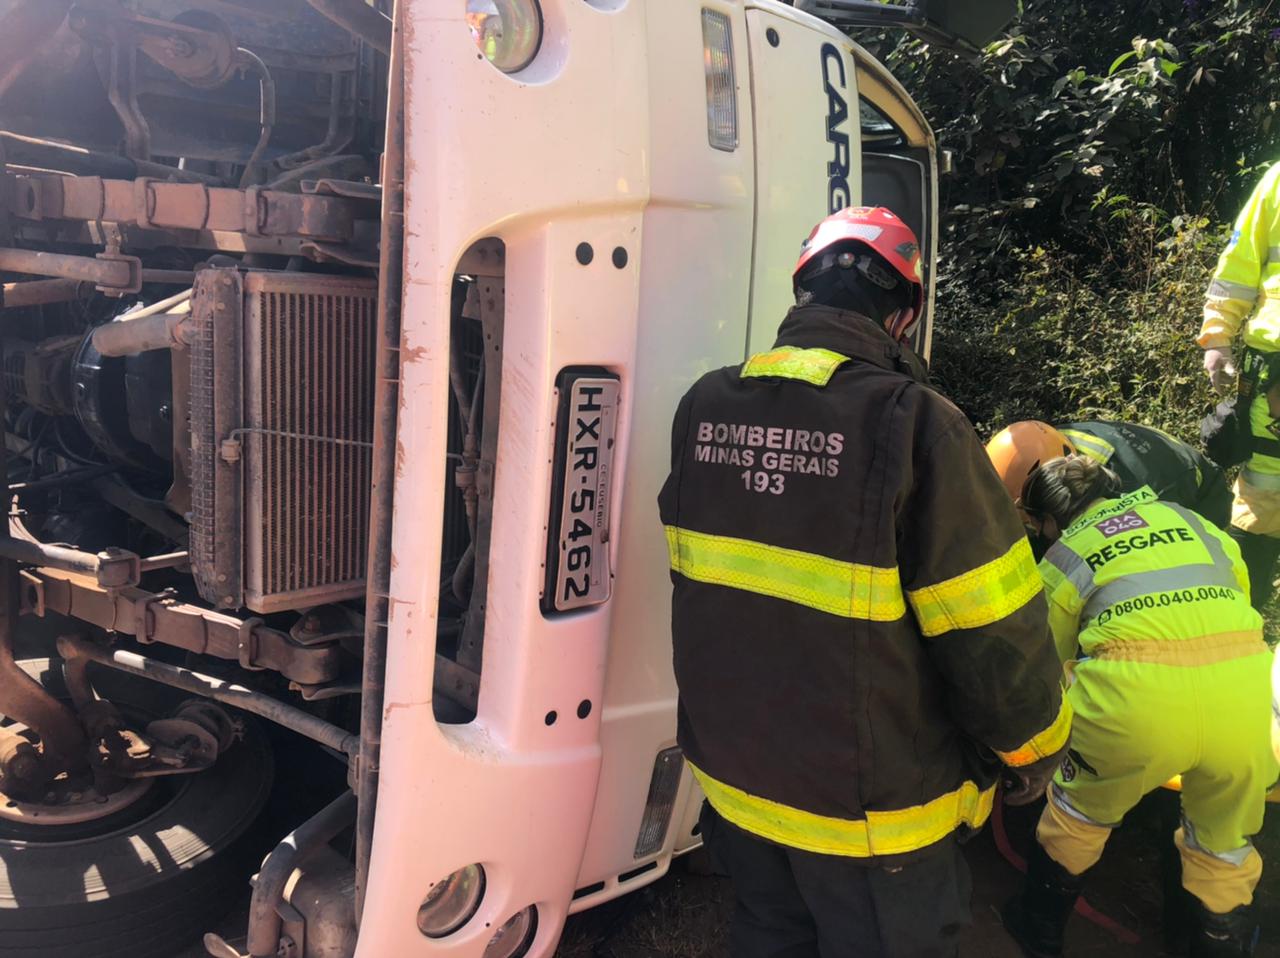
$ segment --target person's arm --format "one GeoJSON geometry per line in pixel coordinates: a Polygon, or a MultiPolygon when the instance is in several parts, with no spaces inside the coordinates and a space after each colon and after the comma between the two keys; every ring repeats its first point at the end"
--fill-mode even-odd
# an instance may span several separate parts
{"type": "Polygon", "coordinates": [[[1221,546],[1231,563],[1234,576],[1247,601],[1252,601],[1250,579],[1248,568],[1243,559],[1239,545],[1231,536],[1214,527],[1206,529],[1206,534],[1211,535],[1218,539],[1221,546]]]}
{"type": "Polygon", "coordinates": [[[932,659],[949,686],[951,715],[968,736],[991,749],[1009,767],[1035,773],[1042,789],[1069,737],[1071,710],[1062,691],[1062,671],[1046,624],[1047,612],[1039,574],[1017,512],[972,429],[957,409],[948,405],[933,439],[913,450],[912,482],[899,513],[900,569],[905,593],[932,659]]]}
{"type": "Polygon", "coordinates": [[[1064,553],[1061,548],[1051,550],[1040,563],[1039,573],[1043,581],[1048,604],[1048,621],[1059,661],[1064,664],[1077,658],[1079,651],[1079,618],[1082,607],[1078,593],[1066,575],[1055,563],[1064,553]]]}
{"type": "Polygon", "coordinates": [[[680,400],[673,418],[671,441],[670,473],[659,494],[658,501],[660,518],[664,526],[676,525],[678,514],[678,497],[680,470],[688,434],[690,411],[692,406],[694,389],[690,389],[680,400]]]}
{"type": "Polygon", "coordinates": [[[1230,241],[1220,257],[1206,294],[1202,327],[1196,342],[1205,350],[1228,350],[1237,332],[1254,307],[1262,280],[1262,272],[1268,261],[1270,248],[1280,214],[1280,163],[1270,169],[1257,186],[1238,216],[1230,241]]]}

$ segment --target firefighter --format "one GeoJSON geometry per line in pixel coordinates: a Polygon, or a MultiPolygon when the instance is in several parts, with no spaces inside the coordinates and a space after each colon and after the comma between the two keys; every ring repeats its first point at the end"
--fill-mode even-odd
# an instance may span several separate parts
{"type": "Polygon", "coordinates": [[[1066,744],[1070,722],[1037,571],[1018,518],[969,423],[955,407],[924,384],[924,367],[907,346],[923,305],[919,250],[913,232],[886,208],[854,208],[833,215],[813,229],[793,274],[797,303],[781,324],[774,348],[702,377],[681,399],[674,419],[671,472],[658,498],[672,569],[674,664],[680,692],[679,742],[706,796],[701,831],[712,854],[732,878],[737,901],[730,936],[733,956],[951,956],[968,917],[969,878],[956,841],[988,819],[1002,762],[1016,786],[1011,800],[1026,803],[1041,795],[1066,744]]]}
{"type": "Polygon", "coordinates": [[[1149,486],[1122,495],[1119,476],[1090,458],[1074,455],[1050,460],[1032,474],[1022,498],[1023,508],[1053,544],[1040,564],[1049,604],[1049,619],[1060,656],[1075,678],[1067,694],[1075,716],[1068,755],[1049,790],[1023,894],[1006,908],[1006,924],[1027,955],[1039,958],[1061,955],[1063,931],[1087,872],[1099,859],[1112,828],[1148,793],[1179,773],[1182,777],[1182,825],[1174,835],[1183,865],[1182,885],[1195,898],[1194,958],[1225,958],[1251,954],[1255,926],[1249,908],[1263,865],[1249,838],[1261,829],[1266,791],[1278,774],[1268,732],[1271,655],[1262,638],[1261,616],[1249,604],[1247,571],[1233,540],[1184,506],[1160,501],[1149,486]]]}
{"type": "Polygon", "coordinates": [[[1232,345],[1243,324],[1243,348],[1254,354],[1238,365],[1258,372],[1247,410],[1241,409],[1239,414],[1248,416],[1253,440],[1252,452],[1236,480],[1232,531],[1249,569],[1255,606],[1261,608],[1271,597],[1275,562],[1280,553],[1280,379],[1271,372],[1280,352],[1280,162],[1269,169],[1238,216],[1230,241],[1221,256],[1207,291],[1201,330],[1197,341],[1204,351],[1204,367],[1214,387],[1225,387],[1236,374],[1237,360],[1232,345]]]}
{"type": "Polygon", "coordinates": [[[1196,449],[1155,428],[1127,422],[1085,421],[1068,423],[1057,428],[1038,420],[1016,422],[997,433],[987,444],[987,452],[1015,502],[1031,473],[1042,462],[1079,452],[1109,467],[1120,477],[1123,491],[1132,491],[1148,484],[1160,498],[1190,508],[1223,529],[1230,523],[1232,495],[1221,469],[1196,449]]]}

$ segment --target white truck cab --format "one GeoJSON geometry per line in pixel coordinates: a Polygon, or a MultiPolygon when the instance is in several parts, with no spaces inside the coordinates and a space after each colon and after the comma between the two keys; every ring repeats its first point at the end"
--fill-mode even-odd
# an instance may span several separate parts
{"type": "Polygon", "coordinates": [[[0,545],[0,640],[0,789],[0,936],[22,933],[48,954],[160,956],[257,870],[247,937],[207,936],[213,956],[520,958],[553,954],[567,916],[653,882],[698,841],[699,794],[676,747],[667,552],[654,503],[669,466],[670,422],[678,397],[701,374],[767,347],[792,301],[790,274],[803,239],[821,217],[849,205],[888,205],[920,235],[928,302],[914,345],[929,356],[940,155],[926,119],[885,67],[834,25],[893,23],[953,44],[985,43],[1009,18],[1010,0],[907,4],[809,0],[810,12],[773,0],[399,0],[395,4],[360,0],[94,0],[84,4],[0,1],[0,267],[8,409],[0,409],[17,523],[0,545]],[[277,769],[341,761],[337,784],[317,785],[267,859],[251,826],[266,800],[273,750],[277,769]],[[17,661],[12,636],[18,613],[75,627],[40,659],[17,661]],[[160,920],[136,903],[212,865],[197,905],[160,920]],[[67,889],[50,876],[94,864],[122,834],[135,851],[91,887],[67,889]],[[174,829],[210,838],[166,859],[151,825],[159,808],[174,829]],[[186,795],[203,788],[228,796],[216,828],[186,795]],[[55,829],[74,827],[85,840],[77,860],[55,829]],[[198,706],[148,694],[178,688],[198,706]]]}

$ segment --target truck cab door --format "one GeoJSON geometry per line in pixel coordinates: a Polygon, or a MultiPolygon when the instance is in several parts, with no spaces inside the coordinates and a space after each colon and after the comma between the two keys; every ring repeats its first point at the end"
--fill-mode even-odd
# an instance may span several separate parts
{"type": "Polygon", "coordinates": [[[925,295],[924,314],[911,342],[918,355],[928,360],[931,346],[937,237],[938,160],[935,137],[916,104],[885,68],[859,47],[853,47],[858,71],[858,116],[861,146],[861,204],[888,207],[914,230],[920,242],[925,295]]]}

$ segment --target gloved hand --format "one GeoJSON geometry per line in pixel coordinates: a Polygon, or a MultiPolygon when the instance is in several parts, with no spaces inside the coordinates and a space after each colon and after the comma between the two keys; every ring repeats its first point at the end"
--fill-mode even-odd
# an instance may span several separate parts
{"type": "Polygon", "coordinates": [[[1059,752],[1026,766],[1014,767],[1006,767],[1004,771],[1004,801],[1006,805],[1017,806],[1029,804],[1044,794],[1067,752],[1065,745],[1059,752]]]}
{"type": "Polygon", "coordinates": [[[1204,368],[1214,388],[1222,388],[1230,385],[1236,374],[1235,357],[1230,346],[1216,348],[1209,348],[1204,351],[1204,368]]]}

